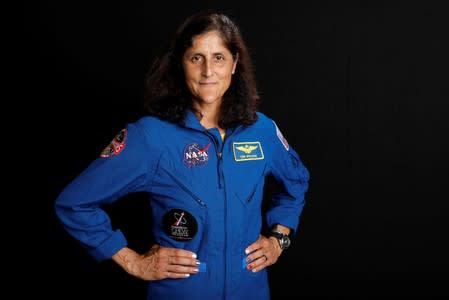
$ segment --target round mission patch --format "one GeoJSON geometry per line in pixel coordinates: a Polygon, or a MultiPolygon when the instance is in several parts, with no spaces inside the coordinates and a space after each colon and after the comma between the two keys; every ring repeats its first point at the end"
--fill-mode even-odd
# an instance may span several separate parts
{"type": "Polygon", "coordinates": [[[185,210],[176,208],[168,211],[163,217],[163,228],[165,233],[171,238],[180,241],[187,241],[192,239],[196,234],[198,229],[198,225],[196,220],[192,214],[185,210]]]}
{"type": "Polygon", "coordinates": [[[124,148],[126,144],[127,133],[127,129],[125,128],[120,131],[113,139],[103,150],[100,155],[100,156],[105,158],[119,154],[124,148]]]}

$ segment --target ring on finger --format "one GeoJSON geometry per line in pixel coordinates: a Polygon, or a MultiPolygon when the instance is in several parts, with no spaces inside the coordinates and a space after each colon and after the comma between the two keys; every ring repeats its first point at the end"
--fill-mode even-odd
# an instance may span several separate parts
{"type": "Polygon", "coordinates": [[[264,253],[263,257],[265,257],[265,261],[269,260],[268,259],[266,255],[264,253]]]}

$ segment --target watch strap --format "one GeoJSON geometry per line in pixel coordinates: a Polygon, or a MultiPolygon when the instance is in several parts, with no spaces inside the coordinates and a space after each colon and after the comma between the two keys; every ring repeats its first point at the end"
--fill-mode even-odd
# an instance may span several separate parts
{"type": "Polygon", "coordinates": [[[273,236],[277,239],[280,246],[282,250],[287,249],[290,245],[290,240],[289,235],[275,230],[271,230],[273,231],[270,231],[269,236],[273,236]]]}

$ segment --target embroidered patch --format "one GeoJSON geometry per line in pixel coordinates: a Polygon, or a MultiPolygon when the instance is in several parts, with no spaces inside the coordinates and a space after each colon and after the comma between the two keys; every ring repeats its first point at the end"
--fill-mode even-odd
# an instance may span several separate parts
{"type": "Polygon", "coordinates": [[[288,142],[283,135],[279,129],[274,121],[273,122],[276,128],[276,132],[278,137],[284,146],[287,151],[289,150],[289,144],[288,142]]]}
{"type": "Polygon", "coordinates": [[[198,166],[207,163],[208,159],[208,150],[211,144],[212,143],[210,143],[204,147],[199,146],[197,143],[192,143],[187,145],[184,149],[183,158],[183,162],[189,167],[198,166]]]}
{"type": "Polygon", "coordinates": [[[188,212],[188,211],[176,208],[169,211],[163,216],[163,228],[165,233],[171,238],[180,241],[186,241],[191,240],[195,236],[197,232],[198,226],[197,222],[193,215],[188,212]]]}
{"type": "Polygon", "coordinates": [[[124,148],[126,144],[127,133],[127,129],[125,128],[120,131],[113,139],[109,144],[109,145],[104,148],[100,155],[100,156],[105,158],[119,154],[124,148]]]}
{"type": "Polygon", "coordinates": [[[260,142],[233,142],[233,149],[235,161],[261,160],[264,159],[264,156],[262,148],[260,142]]]}

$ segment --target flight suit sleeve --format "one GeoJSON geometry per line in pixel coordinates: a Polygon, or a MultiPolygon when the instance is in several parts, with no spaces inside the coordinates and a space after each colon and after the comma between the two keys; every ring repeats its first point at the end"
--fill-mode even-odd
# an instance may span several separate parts
{"type": "MultiPolygon", "coordinates": [[[[55,213],[69,234],[79,241],[96,260],[100,261],[108,258],[127,245],[126,239],[119,229],[114,230],[111,225],[110,218],[101,206],[112,203],[128,193],[144,191],[148,188],[148,184],[151,180],[156,168],[154,160],[150,160],[147,133],[137,126],[130,124],[122,130],[90,165],[62,190],[55,202],[55,213]]],[[[157,157],[154,152],[151,157],[157,157]]]]}
{"type": "Polygon", "coordinates": [[[273,120],[273,126],[269,131],[272,135],[272,147],[270,165],[271,173],[279,186],[279,190],[272,197],[270,207],[267,212],[267,223],[270,228],[276,224],[280,224],[289,227],[294,235],[299,225],[300,218],[305,202],[305,194],[307,191],[309,183],[309,173],[300,158],[298,154],[288,143],[273,120]]]}

